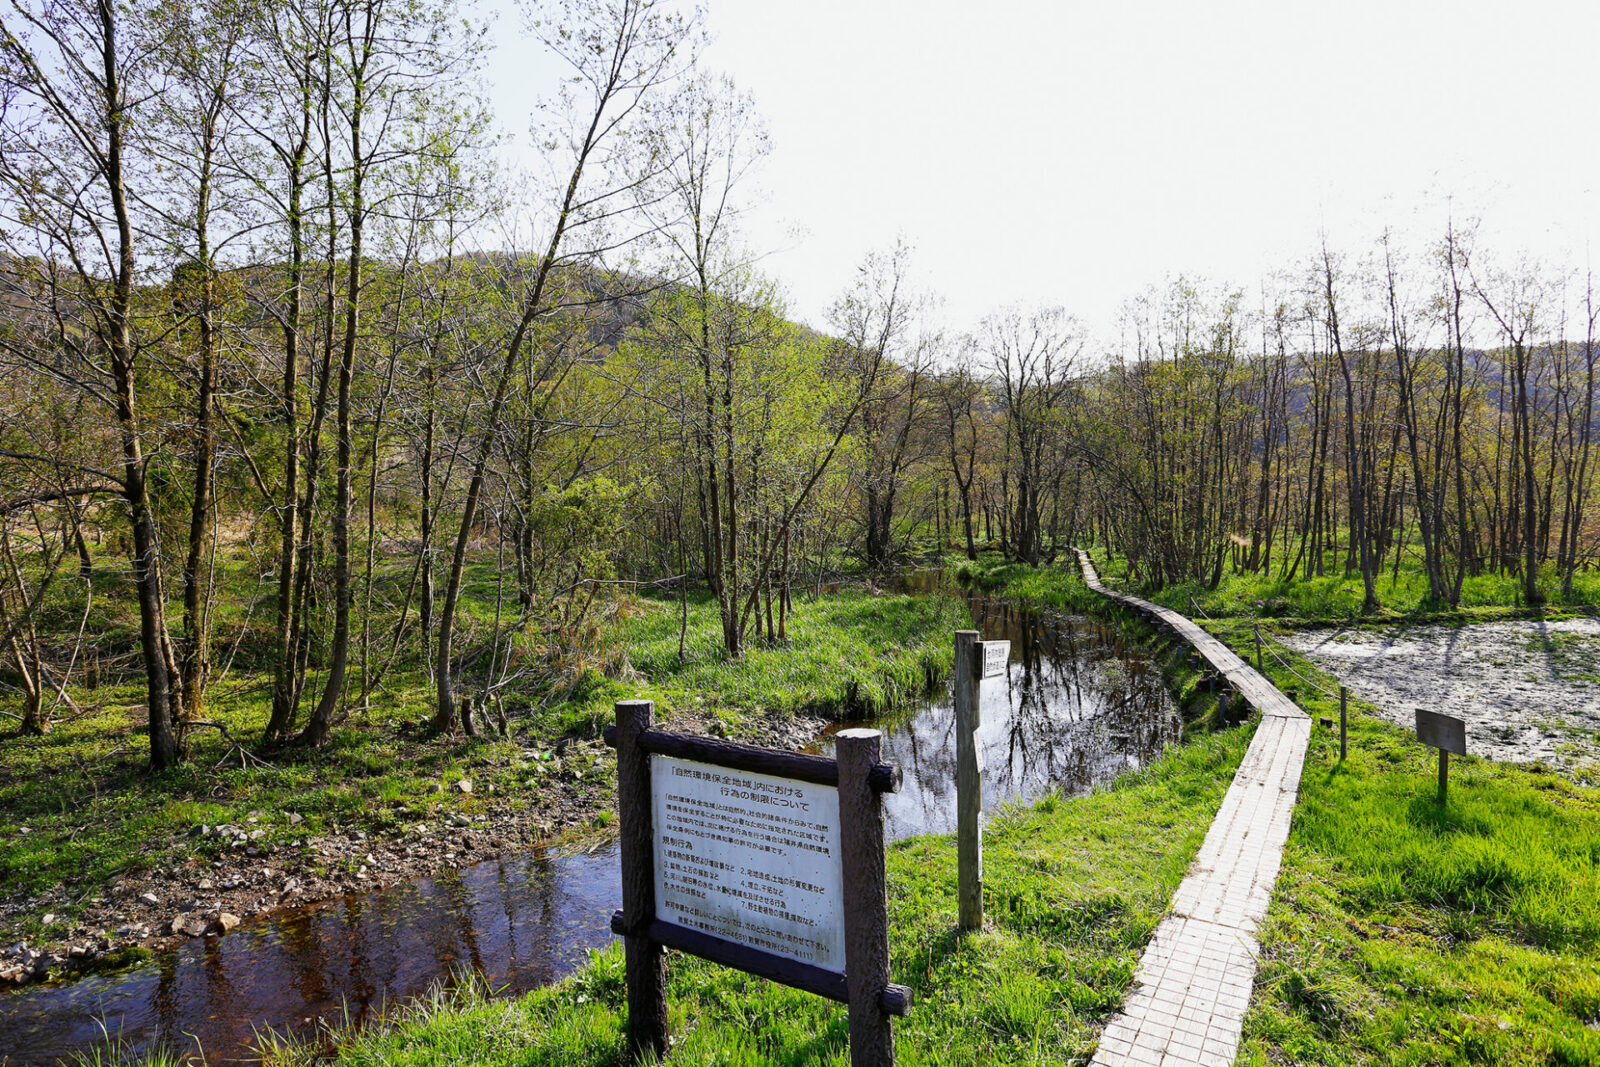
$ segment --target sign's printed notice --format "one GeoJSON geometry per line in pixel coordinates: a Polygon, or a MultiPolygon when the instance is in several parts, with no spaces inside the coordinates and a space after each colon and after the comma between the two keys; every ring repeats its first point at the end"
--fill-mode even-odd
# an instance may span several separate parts
{"type": "Polygon", "coordinates": [[[844,971],[843,892],[837,788],[658,755],[651,755],[656,915],[660,919],[838,973],[844,971]]]}

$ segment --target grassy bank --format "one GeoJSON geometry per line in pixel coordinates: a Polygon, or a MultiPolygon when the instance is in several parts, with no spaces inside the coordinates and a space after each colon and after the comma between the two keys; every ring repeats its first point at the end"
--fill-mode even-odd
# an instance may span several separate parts
{"type": "MultiPolygon", "coordinates": [[[[1577,787],[1552,774],[1467,757],[1453,759],[1449,804],[1436,802],[1436,755],[1389,724],[1360,713],[1355,704],[1348,759],[1340,763],[1337,731],[1315,730],[1285,858],[1263,936],[1263,948],[1241,1064],[1600,1064],[1600,791],[1577,787]]],[[[1299,688],[1301,706],[1314,716],[1337,719],[1338,703],[1280,668],[1279,688],[1299,688]]],[[[1278,651],[1302,674],[1331,687],[1335,682],[1281,646],[1278,651]]]]}
{"type": "Polygon", "coordinates": [[[1057,566],[1036,567],[1007,561],[997,554],[983,553],[975,562],[958,556],[946,557],[945,572],[960,585],[994,596],[1015,599],[1055,610],[1089,614],[1108,614],[1110,602],[1088,589],[1081,579],[1074,555],[1064,557],[1057,566]]]}
{"type": "MultiPolygon", "coordinates": [[[[1248,731],[1234,731],[1171,751],[1157,763],[1091,795],[1067,800],[1054,797],[996,818],[985,834],[989,924],[983,932],[965,937],[955,931],[955,856],[951,838],[919,838],[897,844],[889,852],[889,891],[893,977],[915,989],[916,1006],[897,1026],[900,1062],[908,1064],[1085,1063],[1104,1019],[1119,1006],[1131,981],[1137,958],[1204,835],[1248,740],[1248,731]]],[[[516,999],[489,1000],[480,991],[441,997],[379,1027],[338,1036],[338,1063],[350,1065],[557,1064],[567,1067],[621,1062],[626,1017],[620,952],[613,947],[569,981],[516,999]]],[[[674,1064],[847,1064],[845,1012],[830,1002],[675,954],[669,966],[674,1064]]],[[[286,1062],[314,1062],[315,1052],[282,1053],[286,1062]]]]}
{"type": "MultiPolygon", "coordinates": [[[[673,598],[629,600],[557,681],[510,695],[513,733],[510,739],[427,737],[414,725],[429,713],[432,689],[419,673],[393,674],[367,712],[355,711],[322,750],[276,749],[251,759],[211,730],[194,733],[188,762],[158,777],[147,774],[141,688],[133,683],[74,694],[84,713],[63,719],[44,737],[11,737],[0,742],[0,898],[10,898],[17,912],[4,925],[2,941],[87,935],[77,920],[84,906],[128,874],[171,871],[234,856],[222,838],[196,835],[201,827],[232,823],[257,834],[250,847],[295,858],[309,839],[332,830],[390,836],[449,815],[528,813],[534,836],[579,828],[610,813],[610,754],[597,735],[615,699],[643,695],[660,701],[662,717],[732,736],[760,736],[801,710],[829,716],[870,713],[917,696],[950,666],[949,631],[967,623],[966,607],[955,598],[880,596],[848,591],[796,603],[787,647],[754,645],[737,661],[721,653],[716,605],[705,596],[690,597],[683,657],[679,658],[680,606],[673,598]],[[462,779],[475,783],[471,794],[453,788],[462,779]]],[[[236,672],[212,687],[207,715],[253,746],[271,710],[268,678],[236,672]]]]}

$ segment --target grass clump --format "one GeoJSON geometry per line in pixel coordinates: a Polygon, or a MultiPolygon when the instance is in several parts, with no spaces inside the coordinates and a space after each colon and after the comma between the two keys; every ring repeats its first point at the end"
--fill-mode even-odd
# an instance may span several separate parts
{"type": "MultiPolygon", "coordinates": [[[[899,1061],[908,1064],[1082,1064],[1091,1056],[1099,1027],[1126,995],[1140,953],[1204,836],[1250,737],[1238,730],[1178,749],[1102,791],[1069,800],[1052,795],[1030,808],[1007,810],[990,825],[985,839],[988,925],[971,936],[956,932],[954,841],[947,837],[918,837],[891,847],[888,863],[892,978],[913,988],[917,1004],[897,1026],[899,1061]]],[[[439,994],[373,1028],[338,1032],[334,1062],[352,1067],[450,1064],[579,1066],[623,1063],[626,1014],[620,948],[613,945],[568,981],[512,999],[495,999],[470,984],[461,994],[439,994]]],[[[669,963],[669,1005],[676,1042],[669,1061],[679,1065],[848,1064],[846,1012],[837,1004],[675,953],[669,963]]],[[[307,1064],[322,1054],[308,1047],[293,1055],[279,1048],[274,1062],[307,1064]]]]}
{"type": "Polygon", "coordinates": [[[1003,598],[1022,600],[1045,607],[1085,614],[1103,614],[1108,606],[1106,599],[1090,591],[1082,581],[1075,554],[1068,552],[1058,564],[1039,567],[1006,560],[997,553],[983,553],[976,562],[962,557],[950,557],[945,564],[946,573],[963,587],[1003,598]]]}
{"type": "Polygon", "coordinates": [[[679,657],[680,608],[669,596],[648,600],[649,608],[628,622],[617,638],[625,644],[632,672],[649,686],[650,693],[670,706],[693,702],[707,703],[748,715],[813,711],[840,718],[861,718],[886,712],[917,698],[949,672],[953,655],[949,633],[971,624],[965,605],[949,595],[879,595],[864,589],[847,589],[814,599],[797,598],[787,624],[788,642],[768,645],[754,640],[737,660],[723,652],[716,601],[707,594],[690,597],[683,658],[679,657]]]}

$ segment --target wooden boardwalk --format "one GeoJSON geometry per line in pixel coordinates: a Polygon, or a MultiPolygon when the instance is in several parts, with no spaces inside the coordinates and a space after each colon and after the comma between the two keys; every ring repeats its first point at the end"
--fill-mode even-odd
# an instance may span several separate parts
{"type": "Polygon", "coordinates": [[[1235,1060],[1256,969],[1258,925],[1265,915],[1289,829],[1312,721],[1272,684],[1227,647],[1180,613],[1103,587],[1086,553],[1078,552],[1086,584],[1185,638],[1262,715],[1257,730],[1196,858],[1141,958],[1134,985],[1121,1011],[1108,1022],[1090,1067],[1225,1067],[1235,1060]]]}

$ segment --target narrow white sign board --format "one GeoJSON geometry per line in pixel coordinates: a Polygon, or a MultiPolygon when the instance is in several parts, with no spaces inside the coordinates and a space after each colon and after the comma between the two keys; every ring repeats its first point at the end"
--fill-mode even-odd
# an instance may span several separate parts
{"type": "Polygon", "coordinates": [[[1011,644],[1009,640],[979,641],[982,659],[980,679],[1001,676],[1006,673],[1011,644]]]}
{"type": "Polygon", "coordinates": [[[651,760],[656,918],[834,972],[844,972],[843,888],[838,788],[653,754],[651,760]]]}

